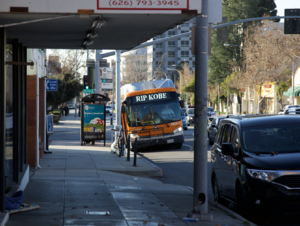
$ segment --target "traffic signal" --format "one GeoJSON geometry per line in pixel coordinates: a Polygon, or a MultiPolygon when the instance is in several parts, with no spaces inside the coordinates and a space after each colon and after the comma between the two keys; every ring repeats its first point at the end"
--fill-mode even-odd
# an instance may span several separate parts
{"type": "MultiPolygon", "coordinates": [[[[296,19],[285,19],[284,22],[284,34],[300,34],[300,19],[298,18],[294,18],[296,19]]],[[[300,16],[300,9],[285,9],[285,16],[300,16]]]]}
{"type": "Polygon", "coordinates": [[[86,76],[83,76],[84,80],[84,85],[85,89],[89,89],[89,84],[88,75],[84,75],[86,76]]]}

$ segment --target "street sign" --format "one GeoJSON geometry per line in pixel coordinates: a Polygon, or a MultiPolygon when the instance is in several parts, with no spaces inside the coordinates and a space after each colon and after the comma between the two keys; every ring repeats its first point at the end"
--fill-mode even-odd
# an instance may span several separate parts
{"type": "Polygon", "coordinates": [[[102,87],[103,91],[105,89],[113,89],[113,83],[102,83],[102,87]]]}
{"type": "Polygon", "coordinates": [[[53,115],[47,115],[47,134],[52,134],[54,132],[53,127],[53,115]]]}
{"type": "Polygon", "coordinates": [[[105,83],[106,83],[106,79],[102,79],[102,82],[105,83]]]}
{"type": "Polygon", "coordinates": [[[83,93],[95,93],[95,90],[93,89],[83,89],[83,93]]]}
{"type": "Polygon", "coordinates": [[[113,68],[105,67],[101,67],[100,70],[100,77],[104,79],[112,79],[113,77],[113,68]]]}
{"type": "Polygon", "coordinates": [[[125,0],[121,1],[115,0],[98,0],[98,7],[96,7],[100,10],[185,10],[189,9],[188,0],[170,0],[164,1],[142,0],[125,0]]]}
{"type": "Polygon", "coordinates": [[[46,91],[57,91],[57,79],[46,79],[46,91]]]}

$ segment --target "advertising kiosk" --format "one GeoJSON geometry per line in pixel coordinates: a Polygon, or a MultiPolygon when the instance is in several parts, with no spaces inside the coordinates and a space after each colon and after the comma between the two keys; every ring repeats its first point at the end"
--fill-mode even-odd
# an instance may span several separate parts
{"type": "Polygon", "coordinates": [[[95,140],[104,140],[104,145],[105,147],[106,137],[106,103],[110,101],[110,99],[100,94],[91,94],[82,98],[81,103],[80,109],[81,115],[81,135],[80,133],[81,141],[81,146],[91,143],[93,145],[95,144],[95,140]]]}

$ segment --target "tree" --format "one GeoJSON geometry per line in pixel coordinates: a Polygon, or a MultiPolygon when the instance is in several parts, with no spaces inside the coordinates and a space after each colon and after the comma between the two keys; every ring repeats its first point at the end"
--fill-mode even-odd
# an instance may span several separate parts
{"type": "MultiPolygon", "coordinates": [[[[208,67],[209,65],[208,80],[209,84],[218,84],[222,83],[227,76],[232,74],[234,70],[232,66],[232,62],[235,62],[236,66],[241,68],[243,63],[243,53],[241,49],[237,47],[226,47],[224,46],[224,42],[217,42],[217,31],[213,29],[212,34],[212,44],[211,55],[209,56],[208,67]],[[231,49],[235,48],[235,52],[231,49]]],[[[227,17],[227,22],[234,21],[248,18],[257,17],[261,17],[264,15],[276,16],[277,11],[275,10],[276,6],[274,0],[238,0],[223,0],[223,7],[222,11],[224,17],[227,17]]],[[[240,46],[242,45],[244,37],[243,31],[247,26],[246,22],[241,24],[239,24],[228,26],[228,43],[240,46]]]]}
{"type": "Polygon", "coordinates": [[[152,64],[152,60],[153,58],[151,54],[146,54],[144,51],[138,52],[135,51],[123,56],[122,62],[121,73],[121,85],[133,83],[137,83],[147,81],[154,79],[161,79],[166,77],[162,69],[163,65],[164,56],[165,55],[161,56],[161,61],[159,61],[159,65],[156,66],[158,67],[153,68],[152,64]]]}
{"type": "Polygon", "coordinates": [[[148,70],[151,64],[147,62],[147,55],[139,55],[131,54],[129,55],[123,56],[122,63],[121,73],[122,73],[121,85],[146,81],[150,80],[149,79],[148,70]]]}
{"type": "Polygon", "coordinates": [[[57,79],[57,91],[55,91],[47,92],[47,107],[52,106],[53,109],[62,104],[73,99],[77,96],[79,96],[84,87],[82,84],[80,84],[78,80],[75,80],[75,77],[71,74],[60,74],[62,75],[54,76],[50,76],[46,78],[53,79],[57,79]]]}
{"type": "MultiPolygon", "coordinates": [[[[264,83],[275,82],[276,84],[281,86],[281,88],[276,90],[281,93],[277,94],[282,105],[282,95],[290,78],[291,72],[291,67],[295,56],[299,55],[300,51],[299,48],[294,47],[300,45],[300,35],[284,35],[283,29],[279,27],[276,23],[269,21],[265,21],[260,27],[254,24],[247,29],[245,37],[244,48],[245,60],[247,67],[241,73],[240,85],[244,86],[259,86],[259,103],[265,98],[261,96],[261,88],[264,83]]],[[[262,112],[261,108],[258,109],[262,112]]]]}
{"type": "Polygon", "coordinates": [[[185,87],[189,85],[191,81],[195,78],[195,72],[191,70],[188,64],[186,62],[185,64],[181,64],[176,67],[177,68],[173,70],[177,72],[177,78],[175,81],[175,86],[176,86],[178,91],[181,95],[181,98],[186,101],[189,101],[187,100],[194,97],[191,96],[194,96],[194,92],[186,92],[184,89],[185,87]]]}
{"type": "MultiPolygon", "coordinates": [[[[62,74],[70,74],[75,75],[76,65],[76,50],[62,50],[54,49],[52,53],[49,56],[47,68],[47,75],[52,76],[62,74]]],[[[77,50],[77,74],[78,78],[81,77],[82,73],[81,71],[84,70],[85,72],[86,64],[85,58],[86,56],[86,50],[77,50]]]]}

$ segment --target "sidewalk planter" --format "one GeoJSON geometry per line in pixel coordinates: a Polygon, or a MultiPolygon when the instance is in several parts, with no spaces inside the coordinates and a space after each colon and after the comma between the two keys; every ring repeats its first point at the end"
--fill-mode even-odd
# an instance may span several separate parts
{"type": "Polygon", "coordinates": [[[57,124],[58,124],[61,116],[61,110],[57,109],[54,110],[48,114],[54,115],[53,116],[53,122],[57,124]]]}

